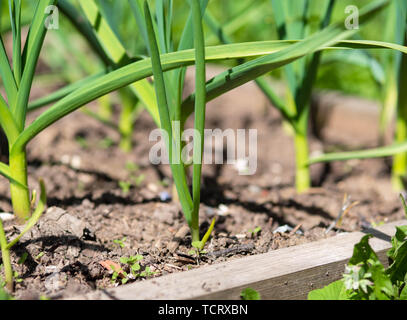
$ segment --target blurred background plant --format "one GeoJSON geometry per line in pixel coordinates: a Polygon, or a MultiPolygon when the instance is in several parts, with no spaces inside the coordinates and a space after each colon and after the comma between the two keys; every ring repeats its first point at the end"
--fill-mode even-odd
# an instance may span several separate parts
{"type": "MultiPolygon", "coordinates": [[[[274,72],[272,76],[283,77],[287,84],[288,90],[284,100],[275,92],[273,87],[265,77],[256,79],[256,83],[270,101],[281,113],[290,133],[294,135],[294,142],[296,153],[296,181],[297,191],[306,191],[311,185],[308,162],[308,126],[310,119],[311,98],[314,91],[320,89],[328,89],[341,90],[346,94],[362,93],[362,96],[379,99],[377,88],[381,90],[381,98],[383,105],[380,118],[381,137],[383,136],[394,112],[397,95],[396,77],[395,73],[398,67],[397,62],[402,53],[389,50],[384,50],[373,52],[360,49],[339,51],[335,50],[315,54],[284,67],[284,73],[274,72]],[[342,68],[347,64],[352,68],[342,68]],[[377,89],[369,91],[372,87],[377,89]],[[327,79],[325,72],[329,75],[327,79]]],[[[248,4],[226,23],[222,26],[222,16],[215,17],[209,6],[205,16],[205,20],[213,35],[221,43],[231,43],[242,35],[236,31],[242,28],[250,29],[253,25],[247,25],[247,18],[255,17],[261,20],[268,15],[256,16],[258,12],[272,12],[272,16],[268,16],[267,20],[272,22],[268,30],[273,37],[283,40],[295,40],[311,34],[328,25],[331,19],[335,20],[342,19],[347,6],[352,2],[322,1],[318,0],[310,1],[287,1],[283,2],[279,0],[261,1],[254,0],[248,4]]],[[[394,18],[399,7],[393,2],[384,10],[387,14],[386,33],[385,41],[400,43],[395,41],[400,32],[396,28],[401,24],[394,18]]],[[[368,27],[362,28],[361,32],[352,37],[357,40],[364,36],[368,39],[376,39],[370,34],[372,25],[367,22],[368,27]]],[[[374,20],[383,22],[383,12],[374,20]]]]}
{"type": "MultiPolygon", "coordinates": [[[[147,55],[146,34],[142,31],[142,15],[140,8],[142,1],[91,0],[87,1],[59,0],[59,7],[64,17],[61,21],[61,28],[50,36],[44,48],[46,70],[41,72],[38,83],[43,86],[57,82],[61,84],[62,89],[30,103],[29,110],[34,110],[55,101],[71,92],[82,84],[79,80],[86,76],[85,81],[129,62],[141,59],[147,55]],[[73,64],[62,63],[67,59],[73,64]]],[[[397,84],[396,77],[401,55],[391,50],[368,50],[356,49],[349,51],[332,50],[295,62],[296,68],[291,66],[273,71],[271,75],[274,79],[285,79],[290,93],[283,99],[276,94],[264,78],[257,78],[256,82],[273,104],[281,110],[294,135],[297,154],[297,189],[302,192],[310,187],[310,181],[307,160],[308,148],[307,144],[308,118],[312,88],[309,84],[315,83],[314,91],[330,89],[379,101],[383,106],[380,119],[381,137],[392,122],[397,94],[397,84]],[[298,74],[298,68],[304,68],[298,74]]],[[[222,1],[203,2],[207,9],[204,16],[206,40],[207,45],[273,39],[296,39],[312,33],[332,21],[343,22],[345,9],[352,1],[301,0],[301,6],[295,1],[254,0],[241,2],[226,0],[222,1]],[[296,19],[304,12],[309,19],[290,26],[284,20],[296,19]]],[[[131,151],[135,120],[146,107],[155,122],[159,123],[155,94],[152,84],[146,79],[118,91],[100,98],[98,111],[87,107],[81,111],[120,132],[120,147],[127,152],[131,151]]],[[[187,48],[184,41],[185,21],[190,13],[180,0],[168,1],[152,1],[155,27],[162,31],[163,37],[159,38],[160,53],[167,53],[177,49],[187,48]]],[[[400,18],[395,19],[398,9],[396,0],[376,16],[373,22],[366,22],[355,39],[383,40],[400,43],[400,18]],[[382,25],[386,26],[385,38],[381,37],[382,25]]],[[[166,78],[172,77],[171,87],[168,91],[170,104],[178,105],[182,99],[186,68],[164,73],[166,78]]],[[[29,20],[32,3],[22,7],[22,24],[29,20]]],[[[397,160],[395,156],[395,170],[402,170],[402,160],[397,160]]],[[[226,62],[222,61],[222,65],[229,67],[237,63],[232,61],[226,62]]],[[[372,1],[362,0],[358,4],[359,8],[372,1]]],[[[3,19],[1,26],[7,30],[7,19],[3,19]]],[[[2,10],[9,10],[3,1],[2,10]]],[[[396,141],[404,140],[400,133],[396,141]]]]}
{"type": "MultiPolygon", "coordinates": [[[[406,91],[407,83],[407,79],[405,75],[407,71],[407,56],[397,51],[381,51],[380,56],[383,67],[383,84],[381,87],[379,100],[382,104],[380,118],[380,137],[383,139],[386,130],[393,125],[394,129],[392,144],[386,146],[368,150],[360,150],[348,152],[334,153],[317,156],[310,160],[309,164],[321,162],[341,161],[355,159],[376,158],[393,156],[392,177],[392,182],[394,190],[398,191],[406,189],[407,174],[407,95],[406,91]],[[394,113],[397,118],[393,121],[394,113]]],[[[385,37],[393,43],[406,46],[407,44],[407,3],[403,0],[393,0],[387,8],[387,19],[384,24],[386,27],[385,37]]]]}

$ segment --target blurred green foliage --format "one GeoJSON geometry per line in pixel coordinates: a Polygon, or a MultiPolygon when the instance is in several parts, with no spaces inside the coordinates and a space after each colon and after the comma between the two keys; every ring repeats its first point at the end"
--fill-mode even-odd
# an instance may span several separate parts
{"type": "MultiPolygon", "coordinates": [[[[227,34],[236,42],[256,41],[278,39],[270,0],[247,0],[243,1],[229,0],[209,1],[208,9],[223,26],[229,25],[234,34],[227,34]],[[248,6],[258,8],[258,10],[247,10],[248,6]],[[243,23],[238,20],[244,19],[243,23]],[[243,13],[247,12],[247,16],[243,13]]],[[[369,70],[363,67],[335,62],[321,66],[316,84],[316,88],[342,91],[346,94],[354,95],[374,99],[379,99],[380,95],[377,89],[377,83],[369,70]]],[[[75,63],[67,65],[65,58],[75,59],[77,54],[67,53],[63,59],[58,59],[62,54],[57,49],[65,46],[60,42],[63,37],[75,46],[70,50],[82,51],[88,55],[87,46],[70,23],[61,15],[60,23],[61,27],[60,34],[56,35],[51,32],[46,36],[52,39],[47,42],[44,53],[49,58],[46,62],[54,75],[61,74],[64,81],[70,82],[82,76],[78,70],[69,68],[70,65],[79,65],[75,63]]],[[[144,44],[130,10],[128,10],[128,2],[123,0],[98,0],[106,9],[112,26],[119,26],[115,31],[130,54],[146,54],[144,44]],[[121,21],[115,24],[114,21],[121,21]]],[[[383,12],[365,27],[361,32],[361,38],[372,40],[383,40],[383,30],[386,23],[386,12],[383,12]]],[[[175,0],[174,5],[176,9],[173,29],[174,43],[178,44],[189,10],[184,0],[175,0]]],[[[345,15],[345,8],[349,5],[355,5],[355,0],[341,0],[336,2],[332,21],[340,21],[345,15]]],[[[0,20],[0,28],[3,32],[9,29],[8,13],[8,1],[1,1],[0,3],[3,20],[0,20]]],[[[33,13],[33,3],[29,1],[23,1],[22,21],[29,21],[33,13]]],[[[206,25],[207,45],[215,45],[219,43],[206,25]]],[[[361,8],[371,0],[358,0],[356,5],[361,8]]],[[[380,50],[371,50],[372,57],[379,59],[380,50]]],[[[79,59],[89,67],[89,60],[96,62],[96,58],[92,57],[88,59],[79,59]]],[[[277,70],[272,75],[279,78],[280,74],[277,70]]],[[[95,63],[95,69],[100,68],[100,63],[95,63]]],[[[323,54],[329,56],[329,52],[323,54]]],[[[85,74],[91,70],[85,70],[85,74]]],[[[325,0],[314,0],[324,2],[325,0]]]]}
{"type": "MultiPolygon", "coordinates": [[[[333,62],[321,66],[319,72],[317,81],[315,87],[318,89],[327,89],[341,91],[346,94],[359,96],[372,99],[380,99],[380,94],[378,89],[378,85],[370,71],[366,68],[352,64],[345,64],[337,62],[333,62]]],[[[260,8],[252,19],[252,23],[243,25],[235,31],[231,38],[236,42],[269,40],[278,39],[271,7],[270,0],[254,0],[253,4],[260,8]]],[[[211,12],[222,25],[227,25],[229,21],[233,20],[242,11],[249,1],[221,0],[223,1],[210,1],[208,8],[211,12]]],[[[386,12],[382,12],[374,21],[368,23],[360,33],[362,38],[372,40],[383,40],[383,29],[386,22],[386,12]]],[[[355,1],[351,0],[341,0],[336,2],[332,20],[334,22],[342,20],[345,15],[345,8],[350,5],[355,5],[355,1]]],[[[360,8],[369,3],[371,0],[358,0],[356,5],[360,8]]],[[[369,50],[373,58],[379,59],[380,50],[369,50]]],[[[279,72],[274,72],[273,76],[279,78],[279,72]]],[[[323,54],[329,58],[330,53],[328,52],[323,54]]],[[[314,0],[323,2],[327,0],[314,0]]],[[[177,0],[179,3],[183,0],[177,0]]]]}

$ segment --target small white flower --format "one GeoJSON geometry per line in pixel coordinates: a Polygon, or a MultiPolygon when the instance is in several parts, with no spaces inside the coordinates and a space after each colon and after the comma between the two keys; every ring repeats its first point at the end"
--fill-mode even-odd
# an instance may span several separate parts
{"type": "Polygon", "coordinates": [[[360,265],[355,265],[353,266],[345,266],[344,283],[347,290],[359,290],[359,289],[366,293],[368,293],[368,287],[373,286],[373,282],[372,282],[368,279],[372,276],[371,273],[365,273],[363,269],[362,269],[360,265]]]}

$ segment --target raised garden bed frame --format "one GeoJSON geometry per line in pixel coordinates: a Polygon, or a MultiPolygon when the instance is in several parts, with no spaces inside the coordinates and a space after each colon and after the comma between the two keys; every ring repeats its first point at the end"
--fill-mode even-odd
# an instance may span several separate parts
{"type": "Polygon", "coordinates": [[[395,233],[395,226],[405,225],[407,221],[403,220],[384,225],[374,229],[367,229],[362,232],[344,233],[327,239],[277,250],[262,254],[247,257],[216,264],[185,272],[176,273],[111,289],[97,291],[89,294],[77,296],[71,299],[86,300],[189,300],[193,299],[206,300],[238,300],[242,290],[249,287],[258,291],[264,300],[277,300],[306,299],[309,290],[320,288],[336,280],[340,279],[344,271],[344,267],[352,255],[354,245],[359,242],[364,234],[370,233],[375,236],[369,241],[372,247],[378,255],[383,264],[387,265],[386,251],[391,248],[391,238],[395,233]]]}

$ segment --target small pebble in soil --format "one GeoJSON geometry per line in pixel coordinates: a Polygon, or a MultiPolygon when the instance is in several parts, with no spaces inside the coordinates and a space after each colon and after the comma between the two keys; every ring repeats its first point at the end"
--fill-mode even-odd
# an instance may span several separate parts
{"type": "Polygon", "coordinates": [[[224,204],[220,204],[218,208],[218,215],[223,216],[225,216],[229,214],[230,212],[229,213],[229,208],[225,205],[224,204]]]}
{"type": "Polygon", "coordinates": [[[45,269],[45,274],[50,274],[55,273],[59,271],[59,268],[56,266],[46,266],[45,269]]]}
{"type": "Polygon", "coordinates": [[[15,216],[13,214],[7,213],[0,213],[0,219],[5,222],[8,221],[9,221],[13,220],[15,216]]]}
{"type": "Polygon", "coordinates": [[[84,199],[82,202],[82,206],[85,208],[94,209],[95,205],[95,204],[88,199],[84,199]]]}
{"type": "Polygon", "coordinates": [[[164,191],[160,193],[159,196],[161,201],[163,202],[167,202],[171,201],[172,197],[171,196],[168,192],[164,191]]]}
{"type": "Polygon", "coordinates": [[[250,185],[248,189],[249,189],[249,192],[253,194],[257,194],[261,192],[261,188],[258,186],[254,185],[250,185]]]}
{"type": "Polygon", "coordinates": [[[149,183],[147,186],[148,189],[153,192],[157,192],[158,191],[158,187],[154,184],[153,183],[149,183]]]}
{"type": "Polygon", "coordinates": [[[80,156],[76,155],[74,155],[71,160],[71,165],[73,169],[78,169],[76,170],[80,169],[82,161],[80,156]]]}
{"type": "Polygon", "coordinates": [[[207,216],[211,218],[212,217],[216,215],[215,209],[214,209],[210,207],[205,207],[204,211],[207,216]]]}
{"type": "MultiPolygon", "coordinates": [[[[293,228],[288,225],[284,225],[279,227],[273,231],[273,234],[280,233],[286,233],[290,232],[295,228],[293,228]]],[[[303,235],[303,232],[301,230],[297,230],[296,233],[296,234],[303,235]]]]}
{"type": "Polygon", "coordinates": [[[62,164],[69,165],[70,161],[70,156],[65,154],[65,155],[62,156],[60,161],[61,161],[62,164]]]}

